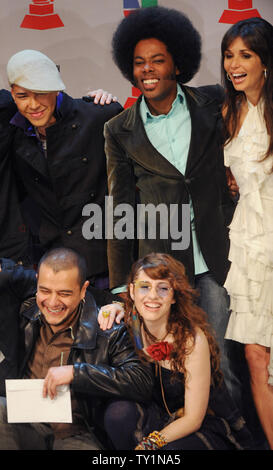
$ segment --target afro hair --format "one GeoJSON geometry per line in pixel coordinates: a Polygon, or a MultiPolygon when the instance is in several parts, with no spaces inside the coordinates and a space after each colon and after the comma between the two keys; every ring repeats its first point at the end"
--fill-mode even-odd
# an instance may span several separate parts
{"type": "Polygon", "coordinates": [[[122,20],[118,26],[112,38],[112,52],[113,60],[120,70],[124,77],[134,84],[133,69],[133,59],[135,46],[140,40],[152,38],[156,38],[165,44],[175,63],[180,72],[176,79],[183,84],[191,80],[199,68],[201,57],[201,37],[186,15],[174,9],[156,6],[156,7],[141,8],[133,12],[122,20]]]}

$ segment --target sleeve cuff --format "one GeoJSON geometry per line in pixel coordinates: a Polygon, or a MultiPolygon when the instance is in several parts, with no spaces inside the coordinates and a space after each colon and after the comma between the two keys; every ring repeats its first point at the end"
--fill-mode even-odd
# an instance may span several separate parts
{"type": "Polygon", "coordinates": [[[121,286],[119,286],[111,290],[112,295],[113,294],[117,294],[122,292],[126,292],[127,290],[127,286],[125,285],[121,286]]]}

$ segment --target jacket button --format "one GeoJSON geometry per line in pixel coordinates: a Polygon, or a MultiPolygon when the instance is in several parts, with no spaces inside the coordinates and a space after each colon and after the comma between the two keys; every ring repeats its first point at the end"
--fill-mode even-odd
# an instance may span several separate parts
{"type": "Polygon", "coordinates": [[[77,124],[73,123],[75,124],[72,124],[71,128],[72,126],[72,129],[76,129],[77,128],[77,124]]]}
{"type": "Polygon", "coordinates": [[[37,184],[39,181],[39,177],[35,177],[34,180],[37,184]]]}
{"type": "Polygon", "coordinates": [[[68,230],[67,233],[67,235],[72,235],[72,231],[70,230],[68,230]]]}
{"type": "Polygon", "coordinates": [[[190,184],[191,183],[191,179],[190,178],[186,178],[185,181],[186,184],[190,184]]]}
{"type": "Polygon", "coordinates": [[[86,157],[82,157],[82,161],[83,163],[87,163],[88,162],[88,158],[86,157]]]}

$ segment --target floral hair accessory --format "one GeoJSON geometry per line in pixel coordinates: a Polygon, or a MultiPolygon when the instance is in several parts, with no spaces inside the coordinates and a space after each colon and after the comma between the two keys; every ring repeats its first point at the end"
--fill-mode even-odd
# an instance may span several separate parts
{"type": "Polygon", "coordinates": [[[163,342],[158,342],[151,345],[146,348],[146,352],[156,361],[168,360],[170,359],[170,355],[172,351],[173,347],[173,345],[166,341],[161,341],[163,342]]]}

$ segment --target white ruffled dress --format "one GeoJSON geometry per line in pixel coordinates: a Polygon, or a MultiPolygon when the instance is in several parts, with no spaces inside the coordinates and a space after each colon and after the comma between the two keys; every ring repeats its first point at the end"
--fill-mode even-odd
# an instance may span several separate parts
{"type": "Polygon", "coordinates": [[[249,110],[238,135],[225,148],[225,165],[230,168],[239,186],[240,196],[230,227],[230,248],[229,257],[231,265],[225,284],[227,290],[230,296],[230,303],[231,313],[225,337],[246,344],[252,344],[256,343],[270,348],[269,383],[273,386],[273,173],[269,173],[273,165],[273,155],[261,162],[269,145],[269,140],[263,116],[264,103],[260,101],[256,107],[248,102],[249,110]]]}

